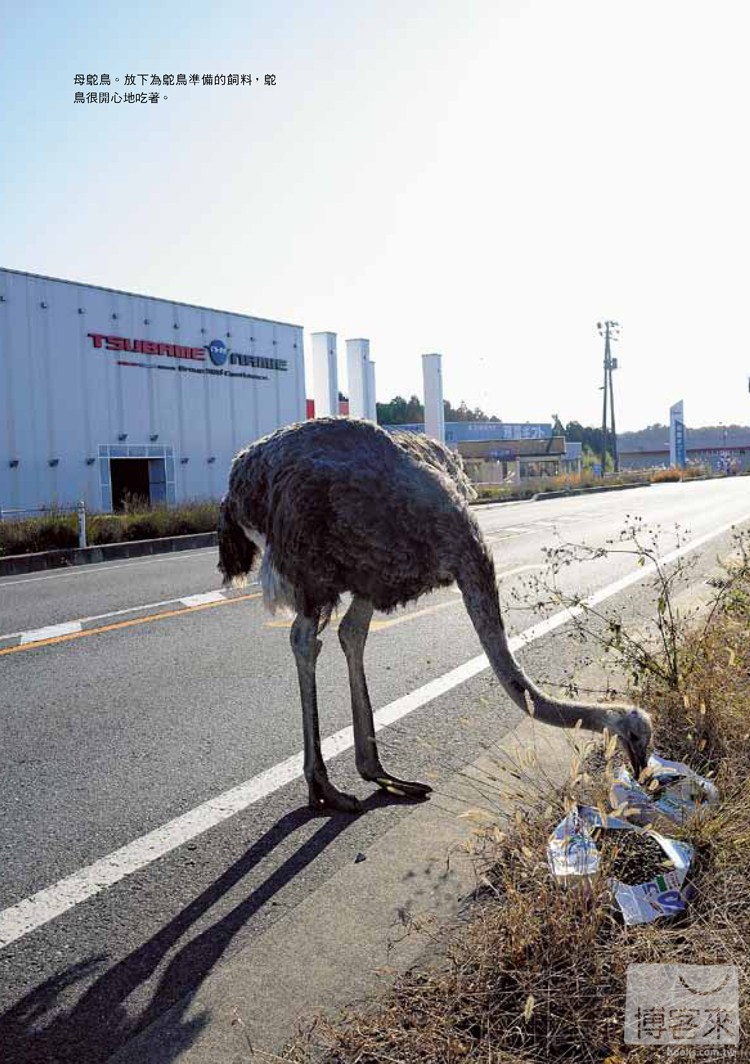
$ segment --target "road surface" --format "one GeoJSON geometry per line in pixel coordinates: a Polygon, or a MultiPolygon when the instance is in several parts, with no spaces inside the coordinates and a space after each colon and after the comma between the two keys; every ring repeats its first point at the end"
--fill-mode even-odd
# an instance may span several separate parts
{"type": "MultiPolygon", "coordinates": [[[[306,790],[300,774],[301,716],[287,621],[266,617],[256,585],[220,596],[215,549],[0,580],[0,668],[2,675],[0,830],[0,1058],[4,1063],[64,1061],[88,1064],[107,1060],[177,1003],[189,1000],[212,971],[235,960],[314,892],[323,899],[329,879],[418,811],[364,785],[354,770],[345,661],[333,631],[326,632],[318,669],[321,734],[328,739],[331,775],[336,784],[365,798],[366,816],[316,816],[305,810],[306,790]]],[[[437,804],[446,781],[520,721],[520,715],[483,666],[480,647],[457,591],[451,587],[391,616],[376,615],[366,657],[372,700],[384,723],[380,738],[383,761],[395,774],[432,783],[437,804]]],[[[731,546],[731,524],[750,521],[750,482],[729,479],[476,509],[495,556],[508,629],[515,635],[532,630],[532,641],[520,652],[527,671],[540,681],[565,683],[574,662],[562,617],[545,627],[529,607],[527,579],[543,571],[544,551],[562,538],[598,547],[617,534],[630,514],[662,527],[660,552],[667,555],[676,545],[675,521],[682,525],[682,546],[696,544],[694,582],[700,583],[731,546]]],[[[655,608],[648,580],[629,555],[620,554],[564,570],[566,589],[601,594],[626,624],[643,625],[655,608]]],[[[190,1044],[190,1030],[170,1061],[190,1044]]]]}

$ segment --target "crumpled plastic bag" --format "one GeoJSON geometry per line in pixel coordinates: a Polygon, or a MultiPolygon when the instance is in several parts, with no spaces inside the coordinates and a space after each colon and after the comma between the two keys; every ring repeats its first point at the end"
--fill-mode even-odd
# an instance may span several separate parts
{"type": "MultiPolygon", "coordinates": [[[[617,904],[627,925],[651,922],[662,916],[670,916],[684,911],[686,904],[686,877],[694,855],[693,847],[686,843],[660,835],[654,831],[647,831],[648,836],[657,842],[674,866],[641,883],[629,885],[611,877],[609,881],[617,904]]],[[[609,815],[605,820],[596,808],[580,805],[570,812],[557,826],[549,840],[547,858],[552,874],[562,883],[593,876],[598,870],[601,856],[592,832],[597,827],[642,833],[640,829],[624,820],[609,815]]]]}
{"type": "Polygon", "coordinates": [[[622,814],[639,825],[650,824],[660,813],[674,823],[682,823],[707,804],[716,802],[719,797],[718,789],[711,781],[699,775],[686,764],[668,760],[657,754],[651,754],[647,766],[651,771],[651,779],[657,781],[662,789],[655,793],[636,781],[626,767],[620,767],[610,791],[610,799],[614,809],[628,809],[622,814]]]}

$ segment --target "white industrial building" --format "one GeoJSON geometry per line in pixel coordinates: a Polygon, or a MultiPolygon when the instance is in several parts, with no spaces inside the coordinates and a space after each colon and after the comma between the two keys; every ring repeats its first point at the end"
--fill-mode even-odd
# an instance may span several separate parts
{"type": "Polygon", "coordinates": [[[194,498],[218,497],[223,493],[231,459],[241,447],[276,428],[305,418],[303,328],[299,326],[0,268],[0,510],[20,510],[52,505],[69,506],[84,498],[88,509],[108,511],[121,505],[125,492],[171,503],[194,498]]]}

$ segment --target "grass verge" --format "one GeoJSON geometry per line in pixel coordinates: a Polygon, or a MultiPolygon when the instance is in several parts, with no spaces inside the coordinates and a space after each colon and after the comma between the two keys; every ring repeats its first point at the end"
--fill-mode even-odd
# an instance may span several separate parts
{"type": "MultiPolygon", "coordinates": [[[[87,543],[92,546],[113,543],[216,531],[219,505],[215,502],[196,501],[176,506],[133,507],[122,513],[111,514],[97,513],[87,515],[87,543]]],[[[76,514],[52,511],[42,516],[19,520],[0,521],[0,556],[9,556],[78,546],[78,522],[76,514]]]]}
{"type": "Polygon", "coordinates": [[[608,474],[604,480],[588,469],[579,474],[562,474],[550,477],[527,478],[519,484],[504,484],[500,485],[482,484],[478,486],[479,498],[484,500],[523,499],[542,492],[571,490],[678,481],[682,481],[705,477],[709,471],[703,466],[693,466],[682,469],[676,468],[624,471],[617,474],[608,474]]]}
{"type": "MultiPolygon", "coordinates": [[[[485,886],[472,905],[463,929],[449,936],[436,963],[403,975],[379,1003],[351,1012],[335,1023],[320,1017],[281,1057],[292,1064],[417,1064],[585,1062],[600,1064],[655,1064],[666,1059],[665,1047],[625,1046],[623,1038],[626,973],[630,963],[731,963],[739,966],[741,1030],[750,1032],[750,1003],[747,978],[750,964],[750,677],[746,632],[750,618],[750,580],[746,566],[705,629],[682,632],[680,684],[671,688],[655,674],[646,675],[638,699],[654,714],[656,750],[714,777],[721,792],[721,803],[670,834],[689,839],[696,849],[691,906],[680,919],[627,928],[613,915],[605,868],[586,889],[562,888],[551,881],[544,852],[551,830],[571,800],[598,801],[606,792],[610,763],[590,775],[576,763],[567,785],[477,834],[477,859],[485,886]]],[[[750,1051],[741,1044],[733,1060],[749,1061],[750,1051]]],[[[518,777],[534,774],[521,762],[518,777]]]]}

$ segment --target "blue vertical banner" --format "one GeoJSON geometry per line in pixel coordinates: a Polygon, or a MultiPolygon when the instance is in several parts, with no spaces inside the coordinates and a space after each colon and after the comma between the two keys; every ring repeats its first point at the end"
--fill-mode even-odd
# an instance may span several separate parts
{"type": "Polygon", "coordinates": [[[686,463],[684,413],[683,401],[679,401],[670,407],[670,466],[684,468],[686,463]]]}

